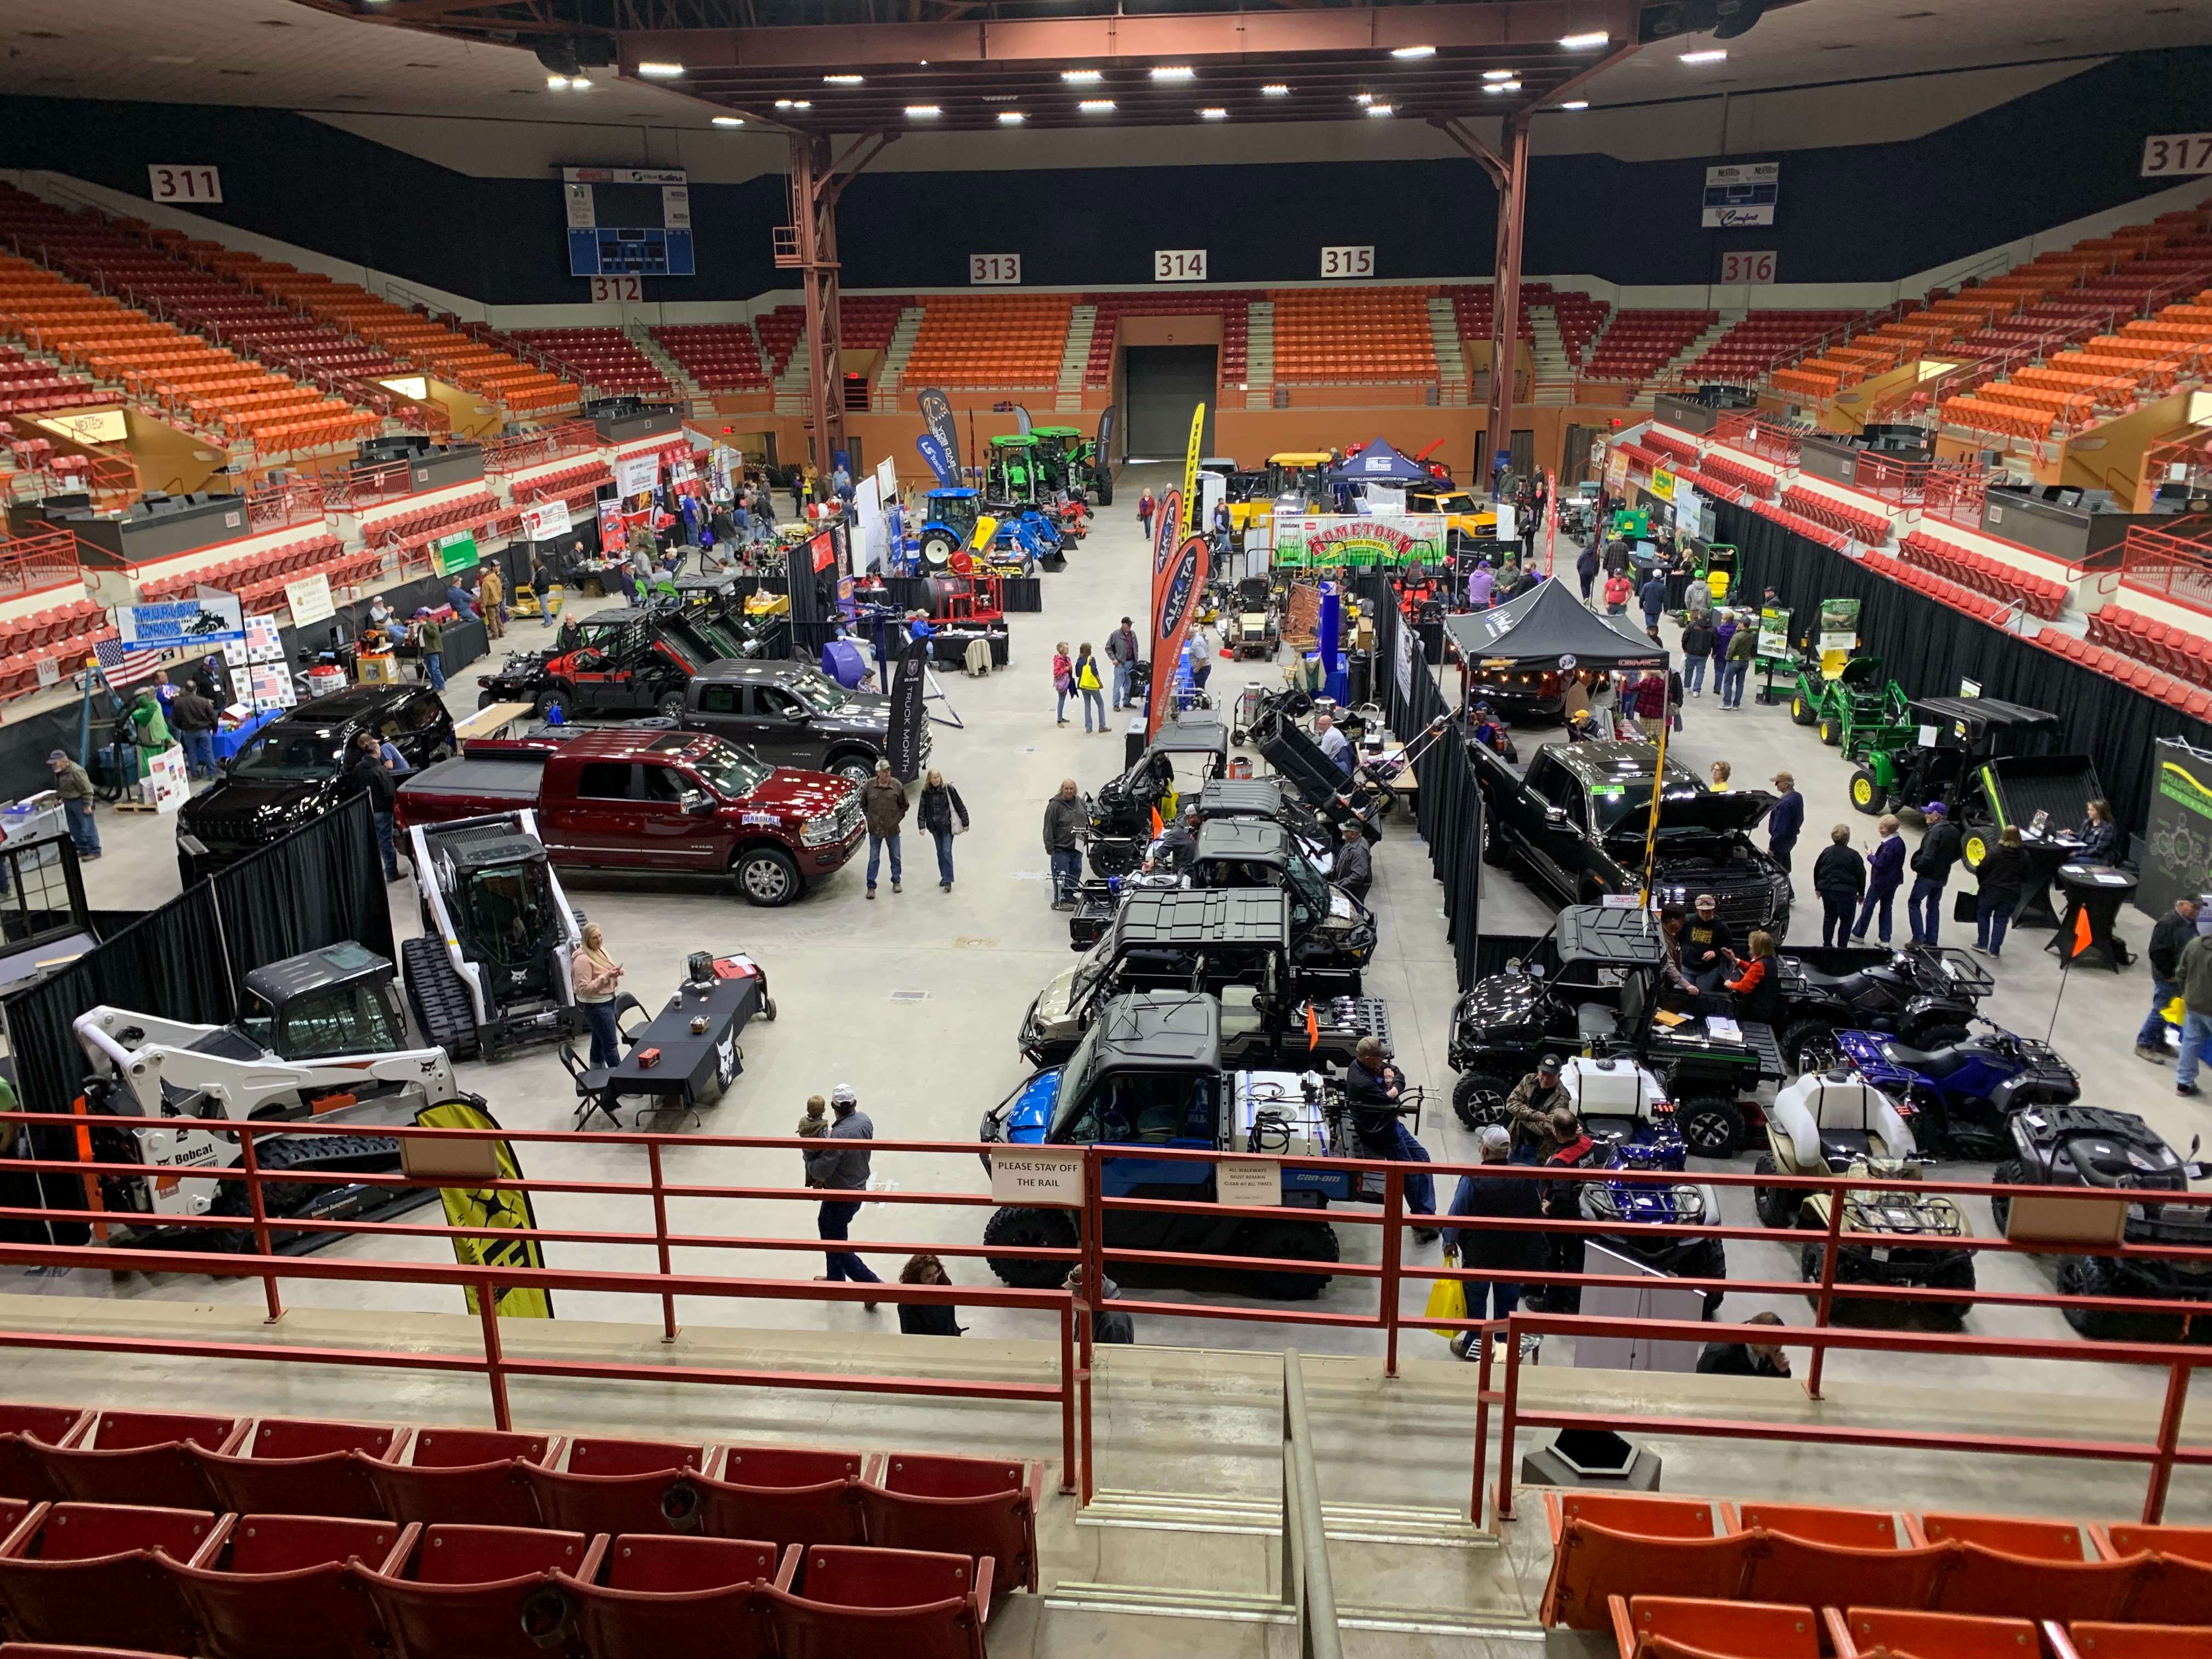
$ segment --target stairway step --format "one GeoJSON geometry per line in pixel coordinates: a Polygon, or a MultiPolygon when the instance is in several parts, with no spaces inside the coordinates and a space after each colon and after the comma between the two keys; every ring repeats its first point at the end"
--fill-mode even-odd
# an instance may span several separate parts
{"type": "MultiPolygon", "coordinates": [[[[1270,1498],[1100,1489],[1079,1516],[1079,1524],[1146,1528],[1166,1530],[1276,1534],[1280,1529],[1280,1501],[1270,1498]]],[[[1471,1525],[1459,1511],[1438,1508],[1325,1503],[1322,1512],[1329,1538],[1344,1541],[1418,1543],[1486,1549],[1498,1547],[1494,1536],[1471,1525]]]]}

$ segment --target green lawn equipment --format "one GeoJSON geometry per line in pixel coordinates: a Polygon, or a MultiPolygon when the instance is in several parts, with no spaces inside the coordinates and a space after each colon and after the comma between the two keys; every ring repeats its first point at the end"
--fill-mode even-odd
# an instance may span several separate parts
{"type": "MultiPolygon", "coordinates": [[[[2052,714],[1995,699],[1975,697],[1934,697],[1909,702],[1902,729],[1893,742],[1875,744],[1853,757],[1860,763],[1847,787],[1853,807],[1872,817],[1893,809],[1915,818],[1929,801],[1941,801],[1972,840],[1974,826],[1998,821],[1981,773],[1994,762],[2048,758],[2057,730],[2058,720],[2052,714]]],[[[2079,818],[2082,804],[2075,801],[2063,821],[2069,824],[2079,818]]]]}
{"type": "Polygon", "coordinates": [[[1881,656],[1851,658],[1833,680],[1821,676],[1816,660],[1800,664],[1796,687],[1790,703],[1792,718],[1798,725],[1815,726],[1821,743],[1829,746],[1842,746],[1863,752],[1875,741],[1895,742],[1912,729],[1906,723],[1907,699],[1896,682],[1884,679],[1881,656]]]}
{"type": "Polygon", "coordinates": [[[1041,486],[1039,451],[1042,447],[1033,433],[1001,434],[991,439],[986,462],[985,496],[991,500],[1035,507],[1041,499],[1049,502],[1050,490],[1041,486]]]}

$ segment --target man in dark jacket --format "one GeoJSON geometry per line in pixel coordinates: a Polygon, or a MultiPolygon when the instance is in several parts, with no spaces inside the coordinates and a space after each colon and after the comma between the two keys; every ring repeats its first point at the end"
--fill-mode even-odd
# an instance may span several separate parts
{"type": "Polygon", "coordinates": [[[185,752],[189,778],[212,777],[216,772],[213,741],[218,719],[214,703],[198,690],[198,683],[188,681],[178,690],[170,703],[168,721],[185,752]]]}
{"type": "Polygon", "coordinates": [[[1712,894],[1699,894],[1680,943],[1684,969],[1702,992],[1711,994],[1735,971],[1729,957],[1735,942],[1731,928],[1717,914],[1717,901],[1712,894]]]}
{"type": "MultiPolygon", "coordinates": [[[[1354,1133],[1361,1156],[1425,1165],[1431,1155],[1407,1131],[1398,1110],[1404,1084],[1403,1073],[1388,1060],[1380,1040],[1371,1036],[1362,1037],[1355,1047],[1353,1063],[1346,1072],[1346,1092],[1352,1109],[1354,1133]]],[[[1407,1174],[1403,1184],[1407,1210],[1418,1216],[1435,1215],[1433,1177],[1425,1170],[1407,1174]]],[[[1413,1236],[1419,1243],[1437,1238],[1436,1228],[1416,1228],[1413,1236]]]]}
{"type": "Polygon", "coordinates": [[[1352,897],[1364,904],[1372,880],[1371,853],[1358,821],[1347,821],[1341,828],[1341,844],[1333,866],[1332,882],[1352,897]]]}
{"type": "Polygon", "coordinates": [[[1109,661],[1113,665],[1112,708],[1117,710],[1130,703],[1133,668],[1139,658],[1140,649],[1129,617],[1125,616],[1115,630],[1109,635],[1105,648],[1109,661]]]}
{"type": "Polygon", "coordinates": [[[1771,781],[1779,793],[1776,805],[1771,809],[1766,821],[1770,836],[1769,854],[1789,872],[1795,847],[1802,830],[1806,807],[1802,793],[1796,789],[1793,775],[1785,771],[1776,774],[1771,781]]]}
{"type": "MultiPolygon", "coordinates": [[[[1779,1344],[1713,1342],[1705,1346],[1695,1368],[1698,1374],[1774,1378],[1788,1378],[1791,1373],[1786,1355],[1779,1344]]],[[[1785,1322],[1770,1310],[1753,1314],[1746,1323],[1780,1327],[1785,1322]]]]}
{"type": "MultiPolygon", "coordinates": [[[[1445,1230],[1446,1261],[1455,1257],[1463,1269],[1524,1273],[1542,1271],[1547,1255],[1546,1237],[1540,1232],[1468,1227],[1445,1230]]],[[[1497,1220],[1534,1221],[1542,1218],[1540,1182],[1527,1176],[1470,1174],[1462,1177],[1448,1214],[1497,1220]]],[[[1518,1280],[1485,1280],[1471,1278],[1465,1284],[1469,1318],[1504,1319],[1519,1306],[1522,1285],[1518,1280]]],[[[1502,1126],[1486,1125],[1477,1136],[1480,1162],[1485,1165],[1504,1165],[1508,1160],[1511,1138],[1502,1126]]],[[[1462,1332],[1451,1338],[1452,1351],[1462,1358],[1480,1358],[1480,1348],[1471,1332],[1462,1332]]]]}
{"type": "Polygon", "coordinates": [[[1598,553],[1594,542],[1585,547],[1577,559],[1577,569],[1583,600],[1586,606],[1590,605],[1594,588],[1601,567],[1598,553]]]}
{"type": "Polygon", "coordinates": [[[1504,1102],[1511,1144],[1510,1151],[1516,1161],[1542,1162],[1559,1149],[1553,1133],[1554,1115],[1562,1109],[1571,1109],[1573,1103],[1560,1080],[1561,1064],[1558,1056],[1548,1054],[1540,1056],[1536,1070],[1520,1079],[1504,1102]]]}
{"type": "Polygon", "coordinates": [[[1850,827],[1838,823],[1831,831],[1831,844],[1817,856],[1813,872],[1813,885],[1823,905],[1822,945],[1838,947],[1846,945],[1852,921],[1868,883],[1866,861],[1850,843],[1850,827]]]}
{"type": "Polygon", "coordinates": [[[386,881],[395,881],[401,878],[394,844],[394,807],[397,787],[384,763],[376,734],[365,731],[356,735],[354,752],[349,758],[345,774],[351,793],[368,794],[386,881]]]}
{"type": "Polygon", "coordinates": [[[1902,883],[1906,854],[1897,817],[1885,814],[1878,822],[1879,840],[1869,860],[1868,884],[1864,900],[1850,936],[1851,944],[1864,945],[1869,927],[1879,911],[1879,941],[1887,947],[1891,942],[1892,911],[1894,896],[1902,883]]]}
{"type": "Polygon", "coordinates": [[[1063,910],[1073,908],[1075,889],[1082,879],[1081,840],[1089,830],[1089,818],[1074,779],[1064,779],[1055,794],[1046,802],[1043,820],[1043,840],[1051,866],[1054,910],[1063,910]]]}
{"type": "Polygon", "coordinates": [[[910,805],[905,789],[893,773],[889,759],[878,758],[873,775],[859,791],[860,802],[866,825],[869,845],[869,857],[866,875],[866,898],[875,898],[882,851],[888,845],[892,890],[895,895],[902,890],[901,825],[910,805]]]}
{"type": "Polygon", "coordinates": [[[2181,951],[2196,934],[2201,904],[2199,898],[2183,896],[2155,925],[2149,939],[2147,953],[2153,977],[2149,1012],[2136,1038],[2136,1053],[2146,1059],[2162,1065],[2166,1059],[2164,1011],[2179,993],[2179,957],[2181,951]]]}
{"type": "Polygon", "coordinates": [[[1931,800],[1923,810],[1929,824],[1919,848],[1909,861],[1916,878],[1908,898],[1908,917],[1913,942],[1934,946],[1937,944],[1941,902],[1951,871],[1963,855],[1963,835],[1949,820],[1943,803],[1931,800]]]}
{"type": "MultiPolygon", "coordinates": [[[[837,1194],[864,1193],[869,1182],[872,1157],[865,1144],[872,1139],[872,1121],[858,1109],[855,1092],[848,1085],[839,1084],[830,1097],[834,1118],[818,1150],[804,1154],[806,1185],[837,1194]]],[[[818,1210],[817,1233],[825,1241],[842,1242],[848,1240],[849,1224],[861,1206],[862,1199],[823,1199],[818,1210]]],[[[827,1280],[878,1283],[880,1279],[857,1255],[847,1250],[826,1253],[827,1280]]],[[[872,1312],[877,1304],[869,1301],[865,1306],[872,1312]]]]}
{"type": "Polygon", "coordinates": [[[1665,577],[1656,568],[1640,587],[1638,596],[1647,629],[1656,629],[1665,609],[1667,595],[1665,577]]]}
{"type": "Polygon", "coordinates": [[[1714,645],[1715,628],[1709,613],[1693,613],[1683,629],[1681,638],[1683,661],[1681,672],[1686,694],[1691,696],[1702,696],[1705,674],[1714,645]]]}

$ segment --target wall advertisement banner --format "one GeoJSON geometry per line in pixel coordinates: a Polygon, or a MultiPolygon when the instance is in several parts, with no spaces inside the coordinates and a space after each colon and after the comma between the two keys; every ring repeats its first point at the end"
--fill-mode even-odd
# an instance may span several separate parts
{"type": "Polygon", "coordinates": [[[2154,744],[2155,777],[2145,830],[2136,905],[2152,915],[2164,915],[2178,897],[2212,891],[2212,755],[2172,739],[2161,739],[2154,744]]]}
{"type": "Polygon", "coordinates": [[[335,615],[335,605],[326,573],[317,572],[305,578],[283,584],[289,609],[294,626],[302,626],[326,620],[335,615]]]}
{"type": "Polygon", "coordinates": [[[522,507],[518,514],[526,538],[532,542],[554,539],[568,533],[573,526],[572,516],[566,500],[549,500],[522,507]]]}
{"type": "Polygon", "coordinates": [[[118,623],[124,650],[172,650],[200,649],[244,638],[245,629],[240,601],[235,595],[204,586],[191,598],[118,607],[118,623]]]}
{"type": "Polygon", "coordinates": [[[1677,481],[1675,474],[1666,467],[1656,467],[1647,487],[1650,494],[1658,498],[1670,502],[1674,500],[1677,481]]]}
{"type": "Polygon", "coordinates": [[[1710,167],[1706,171],[1700,224],[1707,229],[1772,226],[1778,198],[1779,163],[1771,161],[1710,167]]]}
{"type": "Polygon", "coordinates": [[[649,492],[658,482],[659,468],[658,453],[650,450],[618,459],[615,465],[618,496],[626,499],[649,492]]]}
{"type": "Polygon", "coordinates": [[[1437,567],[1448,562],[1448,517],[1444,515],[1287,515],[1278,513],[1273,518],[1274,562],[1289,567],[1364,567],[1418,563],[1437,567]]]}
{"type": "Polygon", "coordinates": [[[1629,471],[1629,460],[1626,454],[1615,451],[1607,458],[1604,475],[1605,492],[1617,501],[1625,496],[1629,471]]]}
{"type": "Polygon", "coordinates": [[[463,531],[433,542],[430,550],[434,565],[439,573],[449,575],[476,567],[481,561],[481,554],[472,531],[463,531]]]}

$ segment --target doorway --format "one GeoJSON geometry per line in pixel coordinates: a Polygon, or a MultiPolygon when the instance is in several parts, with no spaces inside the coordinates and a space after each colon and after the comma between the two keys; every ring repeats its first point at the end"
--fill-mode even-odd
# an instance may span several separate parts
{"type": "Polygon", "coordinates": [[[1565,430],[1562,466],[1559,476],[1561,489],[1569,489],[1584,480],[1588,472],[1590,450],[1600,428],[1586,425],[1569,424],[1565,430]]]}
{"type": "Polygon", "coordinates": [[[1532,429],[1511,430],[1510,439],[1510,470],[1516,477],[1526,478],[1533,477],[1534,463],[1534,434],[1532,429]]]}
{"type": "Polygon", "coordinates": [[[1194,406],[1206,405],[1200,453],[1212,453],[1218,374],[1218,348],[1212,344],[1125,347],[1126,453],[1130,459],[1181,459],[1186,453],[1194,406]]]}

